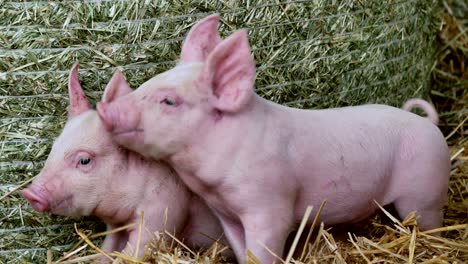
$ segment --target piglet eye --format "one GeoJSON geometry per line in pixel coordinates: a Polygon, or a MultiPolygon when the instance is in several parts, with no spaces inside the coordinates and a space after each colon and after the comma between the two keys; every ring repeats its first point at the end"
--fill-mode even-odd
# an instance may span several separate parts
{"type": "Polygon", "coordinates": [[[96,162],[95,155],[93,152],[85,151],[79,151],[72,154],[74,155],[70,157],[71,166],[80,170],[84,172],[88,172],[92,170],[93,169],[96,162]]]}
{"type": "Polygon", "coordinates": [[[167,98],[164,98],[162,102],[167,105],[172,106],[176,105],[175,104],[175,100],[167,98]]]}
{"type": "Polygon", "coordinates": [[[79,162],[81,166],[82,165],[88,165],[91,161],[91,159],[89,158],[81,158],[79,162]]]}

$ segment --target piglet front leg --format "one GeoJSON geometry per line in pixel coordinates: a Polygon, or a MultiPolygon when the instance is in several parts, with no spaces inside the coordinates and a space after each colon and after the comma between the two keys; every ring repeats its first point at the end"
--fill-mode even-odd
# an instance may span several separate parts
{"type": "Polygon", "coordinates": [[[274,210],[264,210],[260,212],[248,215],[242,219],[245,235],[246,248],[252,252],[255,257],[256,257],[264,263],[277,263],[282,262],[279,260],[275,261],[276,257],[271,252],[277,253],[278,252],[283,252],[285,237],[287,237],[290,231],[290,227],[292,226],[292,215],[285,214],[281,214],[281,210],[279,207],[274,210]],[[272,221],[271,215],[277,215],[277,219],[272,221]]]}
{"type": "MultiPolygon", "coordinates": [[[[121,232],[116,232],[108,234],[102,244],[101,249],[107,253],[111,253],[115,251],[121,251],[125,246],[128,240],[128,233],[125,231],[119,231],[121,232]]],[[[116,228],[110,225],[107,225],[107,231],[111,231],[116,228]]]]}
{"type": "Polygon", "coordinates": [[[134,257],[138,259],[142,257],[144,255],[145,247],[145,246],[150,238],[150,234],[148,234],[147,229],[148,231],[147,227],[143,226],[141,230],[141,234],[139,234],[139,227],[137,226],[128,231],[128,241],[122,251],[122,253],[126,254],[126,255],[134,257]],[[137,248],[137,244],[138,246],[138,252],[136,252],[137,248]]]}
{"type": "MultiPolygon", "coordinates": [[[[109,253],[116,252],[114,251],[120,252],[125,246],[128,240],[129,236],[127,231],[119,231],[121,232],[116,232],[108,234],[105,238],[102,244],[101,248],[104,252],[109,253]]],[[[102,263],[110,263],[111,261],[108,257],[104,256],[103,255],[100,259],[101,264],[102,263]]],[[[111,225],[107,224],[107,231],[111,231],[116,228],[115,227],[111,225]]]]}

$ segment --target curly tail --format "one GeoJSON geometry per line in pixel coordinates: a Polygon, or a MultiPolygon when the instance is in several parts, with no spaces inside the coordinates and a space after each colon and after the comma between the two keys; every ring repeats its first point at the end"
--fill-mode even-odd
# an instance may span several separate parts
{"type": "Polygon", "coordinates": [[[425,111],[429,120],[434,124],[437,125],[439,120],[439,118],[437,113],[435,109],[431,104],[424,100],[420,99],[411,99],[406,102],[402,108],[402,109],[406,111],[410,111],[415,107],[419,108],[425,111]]]}

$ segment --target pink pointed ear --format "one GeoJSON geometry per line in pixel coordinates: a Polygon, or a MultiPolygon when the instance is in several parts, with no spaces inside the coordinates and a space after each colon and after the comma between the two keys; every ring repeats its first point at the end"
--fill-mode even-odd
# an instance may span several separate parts
{"type": "Polygon", "coordinates": [[[79,82],[78,75],[78,71],[79,63],[75,63],[71,69],[69,75],[68,87],[69,93],[69,98],[68,117],[70,118],[78,115],[85,111],[91,109],[90,104],[79,82]]]}
{"type": "Polygon", "coordinates": [[[186,38],[182,47],[181,58],[181,63],[198,62],[203,62],[211,51],[221,42],[221,37],[220,37],[217,29],[219,21],[219,17],[216,13],[207,17],[192,27],[186,38]]]}
{"type": "Polygon", "coordinates": [[[204,68],[197,82],[200,89],[211,89],[213,96],[214,107],[221,111],[230,112],[234,112],[238,111],[250,100],[253,95],[254,82],[255,78],[255,66],[250,51],[247,34],[244,29],[233,34],[218,45],[208,57],[204,68]]]}
{"type": "Polygon", "coordinates": [[[133,91],[126,81],[124,76],[122,72],[118,70],[114,73],[114,74],[109,82],[106,87],[103,96],[102,101],[107,103],[111,102],[117,98],[121,96],[125,95],[133,91]]]}

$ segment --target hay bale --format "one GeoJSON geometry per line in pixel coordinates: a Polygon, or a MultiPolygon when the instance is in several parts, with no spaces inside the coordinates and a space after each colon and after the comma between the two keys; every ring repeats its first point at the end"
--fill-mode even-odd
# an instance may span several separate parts
{"type": "MultiPolygon", "coordinates": [[[[150,77],[175,65],[180,51],[180,44],[193,23],[216,10],[222,17],[221,34],[223,38],[239,28],[249,28],[249,37],[258,71],[256,85],[259,94],[274,101],[304,108],[322,108],[376,102],[400,106],[406,98],[427,95],[430,70],[433,63],[434,16],[439,5],[437,1],[409,0],[387,1],[384,8],[381,1],[372,0],[354,1],[297,0],[279,1],[193,1],[188,5],[186,1],[100,0],[59,2],[0,2],[0,195],[6,194],[18,185],[34,176],[40,170],[49,151],[53,139],[61,130],[66,120],[67,90],[67,72],[76,60],[81,64],[80,78],[88,95],[97,101],[112,73],[118,67],[123,68],[130,84],[135,88],[150,77]]],[[[33,212],[17,192],[0,200],[0,260],[5,262],[22,260],[36,263],[45,261],[47,248],[59,251],[69,250],[79,238],[72,229],[76,219],[48,216],[33,212]]],[[[79,223],[79,228],[96,231],[100,226],[86,218],[79,223]]]]}

